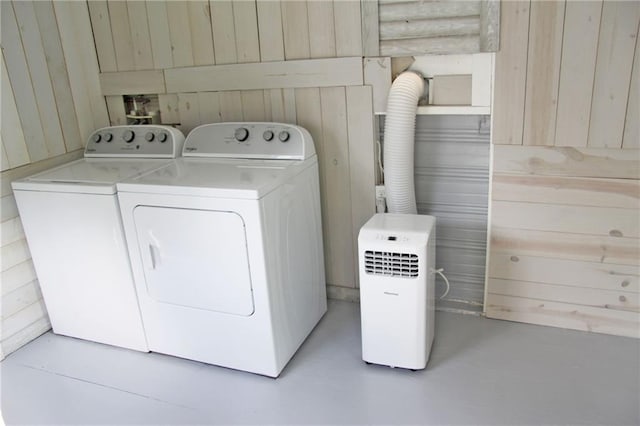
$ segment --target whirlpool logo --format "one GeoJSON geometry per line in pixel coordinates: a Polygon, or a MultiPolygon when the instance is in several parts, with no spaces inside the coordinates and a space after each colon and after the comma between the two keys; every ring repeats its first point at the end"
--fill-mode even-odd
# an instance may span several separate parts
{"type": "Polygon", "coordinates": [[[192,152],[197,151],[197,148],[193,147],[186,147],[185,150],[187,152],[192,152]]]}

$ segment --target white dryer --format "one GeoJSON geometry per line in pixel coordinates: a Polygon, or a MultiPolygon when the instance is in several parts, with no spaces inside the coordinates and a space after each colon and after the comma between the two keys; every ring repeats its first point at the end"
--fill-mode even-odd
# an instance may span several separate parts
{"type": "Polygon", "coordinates": [[[85,149],[84,158],[11,183],[49,317],[54,333],[142,351],[148,351],[129,261],[116,193],[116,182],[162,166],[180,154],[184,138],[181,132],[171,127],[149,125],[145,126],[115,126],[97,130],[90,137],[85,149]]]}
{"type": "Polygon", "coordinates": [[[207,363],[274,377],[278,375],[326,311],[326,300],[317,158],[310,134],[303,128],[285,124],[263,123],[220,123],[201,126],[193,130],[186,139],[182,158],[164,167],[118,184],[118,195],[142,314],[150,350],[207,363]]]}

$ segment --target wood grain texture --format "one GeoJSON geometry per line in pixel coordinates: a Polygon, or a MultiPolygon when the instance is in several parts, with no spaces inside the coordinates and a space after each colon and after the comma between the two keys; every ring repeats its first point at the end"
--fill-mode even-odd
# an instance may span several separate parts
{"type": "Polygon", "coordinates": [[[166,92],[164,74],[161,70],[151,70],[147,71],[135,71],[108,73],[101,73],[99,76],[101,92],[103,96],[141,94],[161,94],[166,92]]]}
{"type": "Polygon", "coordinates": [[[126,125],[127,121],[124,101],[122,96],[116,95],[114,96],[106,96],[105,98],[107,105],[108,114],[109,114],[110,125],[114,126],[117,125],[126,125]]]}
{"type": "Polygon", "coordinates": [[[480,52],[498,52],[500,45],[500,11],[502,3],[498,0],[481,0],[480,5],[480,52]]]}
{"type": "Polygon", "coordinates": [[[212,33],[211,14],[209,1],[205,0],[190,0],[187,2],[187,8],[189,20],[189,26],[193,56],[193,65],[210,65],[215,63],[213,38],[212,33]]]}
{"type": "Polygon", "coordinates": [[[28,151],[25,137],[20,120],[13,91],[3,57],[0,54],[1,67],[0,72],[2,92],[0,112],[2,121],[0,128],[1,135],[7,158],[9,168],[13,168],[21,166],[30,162],[29,151],[28,151]]]}
{"type": "Polygon", "coordinates": [[[199,120],[200,124],[215,123],[220,122],[221,118],[220,113],[220,101],[218,92],[199,92],[198,97],[200,109],[200,118],[199,120]]]}
{"type": "Polygon", "coordinates": [[[416,1],[414,2],[406,2],[394,4],[379,4],[379,18],[380,22],[398,21],[403,21],[415,19],[429,19],[448,18],[460,16],[480,16],[480,1],[442,2],[430,2],[416,1]]]}
{"type": "Polygon", "coordinates": [[[176,67],[190,66],[194,65],[194,61],[193,48],[190,31],[186,31],[190,27],[188,6],[187,2],[175,0],[166,1],[166,6],[169,23],[169,27],[173,65],[176,67]]]}
{"type": "Polygon", "coordinates": [[[555,132],[562,43],[563,25],[565,1],[555,2],[532,2],[531,6],[525,101],[523,138],[523,145],[538,145],[553,146],[555,142],[555,132]]]}
{"type": "Polygon", "coordinates": [[[178,93],[178,109],[180,117],[180,130],[186,135],[194,128],[201,124],[200,119],[200,112],[199,99],[197,93],[178,93]]]}
{"type": "Polygon", "coordinates": [[[260,47],[261,61],[265,62],[272,61],[281,61],[285,60],[284,51],[283,27],[280,0],[257,0],[256,3],[258,26],[258,31],[260,47]]]}
{"type": "Polygon", "coordinates": [[[334,3],[335,35],[336,53],[337,57],[362,56],[362,34],[360,1],[339,1],[334,3]]]}
{"type": "Polygon", "coordinates": [[[380,40],[397,40],[415,38],[426,38],[431,37],[480,35],[480,21],[478,16],[464,16],[462,17],[435,19],[412,20],[408,22],[402,21],[397,21],[382,23],[380,25],[380,40]]]}
{"type": "Polygon", "coordinates": [[[586,147],[588,138],[592,96],[601,14],[603,1],[585,2],[570,2],[566,6],[559,88],[557,116],[555,132],[555,146],[571,146],[586,147]]]}
{"type": "Polygon", "coordinates": [[[19,216],[11,219],[4,221],[0,224],[0,245],[6,245],[17,241],[25,238],[23,227],[19,216]]]}
{"type": "Polygon", "coordinates": [[[33,322],[18,332],[10,336],[2,335],[1,347],[2,355],[3,357],[13,352],[44,333],[51,329],[51,325],[47,316],[45,316],[33,322]]]}
{"type": "Polygon", "coordinates": [[[149,70],[154,69],[154,65],[152,53],[151,39],[149,25],[147,15],[146,5],[144,1],[128,1],[127,8],[129,20],[129,25],[131,34],[134,60],[134,68],[137,70],[149,70]]]}
{"type": "Polygon", "coordinates": [[[596,64],[588,142],[588,147],[598,147],[621,148],[626,110],[629,93],[634,52],[640,19],[640,2],[631,2],[606,1],[603,6],[600,33],[598,44],[598,55],[596,64]]]}
{"type": "Polygon", "coordinates": [[[450,36],[446,37],[418,38],[402,40],[382,40],[380,43],[380,52],[381,56],[406,56],[430,54],[448,54],[475,53],[479,51],[479,38],[476,36],[450,36]]]}
{"type": "Polygon", "coordinates": [[[251,2],[242,0],[234,0],[233,5],[233,12],[236,34],[235,33],[237,56],[237,63],[260,62],[260,49],[258,31],[257,12],[255,2],[251,2]]]}
{"type": "Polygon", "coordinates": [[[215,54],[217,64],[230,64],[237,63],[237,57],[235,29],[233,10],[233,5],[232,1],[215,1],[210,1],[211,21],[215,54]]]}
{"type": "Polygon", "coordinates": [[[0,171],[4,171],[10,169],[9,161],[6,152],[4,145],[4,143],[2,140],[1,133],[0,136],[0,148],[1,146],[0,153],[0,171]]]}
{"type": "Polygon", "coordinates": [[[112,34],[111,24],[107,1],[105,0],[95,0],[88,3],[95,43],[101,72],[113,72],[118,71],[114,44],[112,34]]]}
{"type": "Polygon", "coordinates": [[[117,71],[126,71],[135,70],[135,61],[134,56],[133,41],[129,24],[129,19],[127,6],[127,2],[122,0],[112,0],[107,2],[111,26],[111,35],[113,39],[116,57],[117,67],[117,71]]]}
{"type": "Polygon", "coordinates": [[[174,93],[170,94],[159,94],[158,98],[160,113],[160,122],[164,124],[180,124],[180,118],[178,102],[178,95],[174,93]]]}
{"type": "Polygon", "coordinates": [[[361,0],[362,28],[363,57],[375,57],[379,56],[379,18],[378,1],[361,0]]]}
{"type": "Polygon", "coordinates": [[[22,239],[15,242],[1,247],[2,261],[1,267],[2,271],[6,271],[13,267],[30,259],[31,257],[27,243],[25,239],[22,239]]]}
{"type": "Polygon", "coordinates": [[[0,281],[2,288],[1,292],[2,296],[11,292],[24,285],[37,279],[36,273],[33,264],[32,260],[28,260],[2,272],[0,281]]]}
{"type": "Polygon", "coordinates": [[[18,313],[20,311],[37,302],[42,299],[42,295],[37,280],[26,284],[3,296],[0,308],[2,311],[3,318],[7,318],[18,313]]]}
{"type": "Polygon", "coordinates": [[[315,1],[307,2],[307,7],[309,28],[310,58],[327,58],[336,56],[336,34],[334,22],[334,6],[333,2],[324,1],[324,2],[315,1]]]}
{"type": "Polygon", "coordinates": [[[495,57],[495,64],[492,135],[492,143],[497,144],[506,144],[521,145],[523,140],[525,96],[527,69],[527,55],[529,28],[530,2],[501,2],[501,18],[500,29],[501,33],[500,48],[495,57]]]}
{"type": "Polygon", "coordinates": [[[364,84],[372,87],[373,93],[373,110],[375,114],[380,114],[386,112],[388,94],[391,86],[391,62],[390,58],[364,58],[364,84]]]}
{"type": "Polygon", "coordinates": [[[242,104],[241,91],[227,91],[220,93],[220,111],[221,121],[223,122],[244,121],[243,115],[242,104]]]}
{"type": "Polygon", "coordinates": [[[623,136],[623,143],[622,147],[626,149],[640,149],[640,41],[640,29],[636,39],[636,44],[631,81],[625,119],[625,124],[623,136]]]}
{"type": "Polygon", "coordinates": [[[309,26],[307,11],[307,2],[291,0],[282,0],[281,7],[283,30],[284,52],[286,60],[310,58],[309,26]]]}
{"type": "Polygon", "coordinates": [[[264,95],[262,90],[249,90],[241,92],[242,103],[243,119],[247,121],[265,122],[265,114],[264,95]]]}
{"type": "MultiPolygon", "coordinates": [[[[169,20],[167,12],[167,8],[165,2],[161,2],[153,0],[146,0],[146,5],[153,59],[154,69],[161,69],[173,67],[173,62],[171,40],[170,33],[167,29],[169,28],[169,20]]],[[[101,70],[105,72],[109,70],[101,70]]]]}

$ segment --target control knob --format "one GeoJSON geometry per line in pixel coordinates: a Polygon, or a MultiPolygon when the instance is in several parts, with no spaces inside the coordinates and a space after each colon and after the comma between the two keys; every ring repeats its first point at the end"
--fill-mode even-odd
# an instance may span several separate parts
{"type": "Polygon", "coordinates": [[[265,141],[270,141],[274,138],[274,134],[273,131],[269,130],[268,130],[263,133],[263,137],[265,141]]]}
{"type": "Polygon", "coordinates": [[[158,134],[158,140],[162,143],[166,142],[168,138],[168,134],[164,132],[160,132],[162,133],[158,134]]]}
{"type": "Polygon", "coordinates": [[[235,139],[241,142],[245,141],[249,138],[249,133],[248,129],[244,128],[238,128],[237,130],[236,128],[234,135],[235,139]]]}
{"type": "Polygon", "coordinates": [[[278,136],[280,141],[282,142],[286,142],[289,140],[290,136],[289,132],[287,131],[281,131],[278,136]]]}
{"type": "Polygon", "coordinates": [[[135,133],[131,130],[126,130],[123,134],[123,138],[125,142],[130,143],[134,140],[135,136],[135,133]]]}
{"type": "Polygon", "coordinates": [[[95,143],[99,143],[101,140],[102,139],[100,134],[97,133],[93,135],[92,140],[95,143]]]}
{"type": "Polygon", "coordinates": [[[111,133],[105,133],[104,136],[104,140],[107,142],[111,142],[113,139],[113,134],[111,133]]]}
{"type": "Polygon", "coordinates": [[[145,135],[145,140],[149,141],[147,142],[152,142],[154,140],[155,134],[154,136],[153,132],[147,132],[145,135]]]}

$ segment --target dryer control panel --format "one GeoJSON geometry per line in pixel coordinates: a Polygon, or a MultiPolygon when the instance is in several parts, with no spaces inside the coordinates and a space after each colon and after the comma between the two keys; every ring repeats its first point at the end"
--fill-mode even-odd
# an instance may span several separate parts
{"type": "Polygon", "coordinates": [[[218,123],[202,125],[191,131],[186,139],[183,151],[183,157],[211,157],[265,159],[290,159],[303,160],[315,155],[315,150],[312,138],[308,131],[302,127],[288,124],[263,122],[234,122],[230,123],[218,123]]]}
{"type": "Polygon", "coordinates": [[[185,138],[181,131],[170,126],[154,125],[137,125],[133,126],[114,126],[98,129],[91,134],[87,142],[84,157],[124,157],[147,158],[175,158],[180,155],[185,138]]]}

